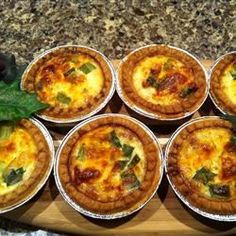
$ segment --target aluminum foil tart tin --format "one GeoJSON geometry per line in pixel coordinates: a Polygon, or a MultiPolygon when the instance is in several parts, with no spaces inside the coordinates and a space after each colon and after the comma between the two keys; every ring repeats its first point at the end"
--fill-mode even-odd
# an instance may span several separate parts
{"type": "MultiPolygon", "coordinates": [[[[69,48],[73,47],[80,48],[85,48],[95,52],[98,54],[100,54],[109,67],[112,75],[112,82],[110,90],[107,97],[104,100],[97,108],[90,112],[90,113],[73,118],[66,119],[64,118],[57,118],[51,117],[46,115],[36,114],[36,116],[46,121],[51,122],[55,124],[62,124],[60,125],[67,124],[76,123],[80,121],[90,117],[94,115],[104,108],[110,100],[112,97],[115,91],[115,79],[116,75],[115,70],[112,64],[106,56],[100,52],[92,48],[80,45],[61,45],[63,46],[58,46],[51,49],[47,50],[35,58],[27,67],[22,76],[23,79],[24,78],[34,64],[36,64],[39,59],[50,53],[59,49],[60,48],[69,48]]],[[[22,90],[23,88],[24,90],[23,85],[24,80],[22,79],[20,86],[22,90]]]]}
{"type": "Polygon", "coordinates": [[[209,91],[209,95],[213,103],[218,110],[223,114],[230,114],[229,112],[225,110],[221,107],[220,108],[218,101],[217,103],[217,98],[212,94],[210,86],[211,78],[213,71],[217,64],[226,56],[232,54],[236,54],[236,51],[232,51],[230,52],[225,54],[219,57],[213,64],[210,69],[208,75],[209,73],[208,79],[209,89],[210,87],[209,91]]]}
{"type": "Polygon", "coordinates": [[[41,122],[34,118],[30,118],[32,119],[29,119],[35,126],[39,128],[39,129],[42,133],[44,137],[47,142],[50,152],[50,160],[49,165],[47,171],[44,176],[44,177],[39,183],[35,189],[25,198],[17,203],[11,206],[4,208],[0,209],[0,214],[8,212],[17,208],[29,201],[30,199],[34,197],[45,184],[48,179],[53,167],[54,163],[55,155],[55,151],[52,138],[50,134],[46,128],[41,122]]]}
{"type": "Polygon", "coordinates": [[[171,186],[175,193],[178,197],[185,205],[198,214],[204,217],[215,220],[219,221],[232,222],[236,221],[236,214],[230,215],[221,215],[207,212],[199,208],[194,206],[182,195],[171,181],[171,180],[168,174],[168,160],[167,160],[170,149],[171,146],[174,140],[182,130],[186,127],[191,124],[196,123],[202,120],[207,119],[217,118],[220,119],[219,117],[215,116],[204,116],[189,121],[185,123],[176,130],[171,137],[168,142],[165,151],[164,166],[166,175],[169,182],[171,186]]]}
{"type": "Polygon", "coordinates": [[[64,138],[57,151],[56,156],[56,160],[54,166],[54,175],[56,184],[59,190],[59,191],[67,203],[77,211],[87,216],[94,218],[107,220],[111,219],[115,219],[125,217],[132,214],[136,212],[145,206],[152,198],[155,194],[160,184],[162,179],[164,166],[163,165],[163,155],[161,147],[159,141],[149,128],[138,120],[125,115],[117,114],[113,114],[112,113],[108,114],[98,115],[90,118],[80,123],[71,130],[69,132],[64,138]],[[112,214],[102,214],[94,213],[81,207],[79,204],[72,200],[69,196],[64,190],[62,185],[60,181],[58,170],[59,164],[59,157],[64,146],[67,142],[71,135],[79,129],[92,121],[104,118],[110,116],[121,117],[127,119],[128,119],[142,127],[149,135],[156,144],[158,151],[159,149],[160,165],[160,178],[155,189],[150,197],[143,203],[135,209],[131,211],[125,211],[112,214]]]}
{"type": "MultiPolygon", "coordinates": [[[[136,49],[129,54],[121,60],[120,65],[119,63],[116,79],[116,89],[119,96],[126,105],[134,111],[139,114],[152,119],[155,119],[163,121],[174,121],[183,119],[193,114],[202,106],[206,99],[208,95],[209,89],[209,85],[207,82],[206,84],[205,96],[201,104],[194,110],[190,112],[186,112],[183,116],[175,118],[164,118],[159,115],[152,112],[147,111],[129,102],[124,93],[122,90],[119,78],[118,79],[119,74],[119,70],[120,71],[123,64],[128,58],[130,55],[144,48],[157,46],[161,46],[162,44],[153,44],[145,46],[136,49]]],[[[198,58],[197,58],[190,53],[180,48],[179,48],[172,46],[167,45],[162,45],[173,49],[175,49],[183,52],[194,59],[201,67],[204,72],[206,80],[206,83],[208,78],[207,74],[207,71],[198,58]]]]}

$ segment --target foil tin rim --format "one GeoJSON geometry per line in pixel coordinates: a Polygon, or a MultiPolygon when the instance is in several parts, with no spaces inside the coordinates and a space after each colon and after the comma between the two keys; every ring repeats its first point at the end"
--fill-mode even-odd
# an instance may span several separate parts
{"type": "Polygon", "coordinates": [[[7,207],[2,209],[0,209],[0,214],[8,212],[17,208],[28,202],[30,200],[39,192],[46,183],[49,177],[51,172],[54,165],[55,159],[55,151],[52,138],[48,130],[47,129],[41,122],[34,118],[30,118],[27,120],[29,120],[40,130],[44,137],[48,145],[50,154],[50,159],[49,166],[46,173],[42,179],[31,193],[26,197],[17,203],[12,206],[7,207]]]}
{"type": "Polygon", "coordinates": [[[144,116],[148,118],[154,119],[162,121],[174,121],[183,119],[193,114],[199,110],[206,100],[208,96],[209,90],[208,76],[206,68],[205,68],[197,57],[185,50],[180,48],[168,45],[162,44],[151,44],[149,45],[143,46],[136,49],[123,58],[119,64],[116,77],[116,81],[115,83],[117,92],[122,101],[130,108],[137,113],[144,116]],[[126,99],[120,83],[119,74],[121,73],[119,73],[123,64],[128,58],[130,55],[144,48],[150,47],[154,47],[157,46],[164,46],[181,51],[185,53],[196,61],[202,69],[204,73],[205,77],[206,87],[204,97],[202,101],[198,106],[197,108],[190,112],[185,112],[184,115],[176,118],[164,118],[157,114],[153,112],[146,111],[146,110],[136,105],[131,103],[126,99]]]}
{"type": "Polygon", "coordinates": [[[113,95],[115,91],[115,85],[116,75],[115,70],[113,65],[107,57],[102,53],[93,48],[81,45],[77,45],[71,44],[73,45],[61,45],[47,50],[40,54],[28,65],[23,74],[21,78],[20,89],[24,90],[23,82],[24,82],[23,78],[25,77],[30,70],[33,65],[37,63],[37,61],[46,55],[61,48],[74,48],[72,47],[79,48],[83,48],[88,49],[97,53],[102,57],[107,64],[111,72],[112,76],[111,87],[109,92],[107,96],[102,103],[101,103],[92,111],[87,114],[73,118],[68,119],[62,118],[56,118],[45,115],[35,114],[35,116],[40,118],[43,120],[56,124],[69,124],[78,122],[88,118],[94,115],[100,111],[106,106],[113,96],[113,95]]]}
{"type": "Polygon", "coordinates": [[[226,215],[222,215],[218,214],[210,213],[192,205],[178,190],[174,184],[172,183],[171,179],[168,174],[168,155],[170,150],[169,150],[174,140],[181,131],[190,124],[199,122],[200,121],[204,119],[221,119],[220,117],[216,116],[202,116],[189,121],[180,126],[172,135],[169,140],[166,146],[164,153],[164,165],[165,173],[167,177],[169,183],[175,193],[182,202],[193,211],[198,214],[204,217],[214,220],[219,221],[232,222],[236,221],[236,214],[226,215]]]}
{"type": "Polygon", "coordinates": [[[141,209],[152,199],[160,185],[163,176],[164,170],[164,158],[162,149],[160,144],[157,138],[151,130],[144,124],[138,120],[134,118],[130,117],[126,115],[120,114],[107,113],[107,114],[98,115],[90,118],[80,123],[69,131],[63,139],[60,145],[57,150],[56,155],[56,160],[54,164],[54,173],[55,181],[60,193],[66,202],[73,208],[80,213],[90,217],[92,218],[108,220],[112,219],[116,219],[128,216],[140,210],[141,209]],[[80,128],[90,122],[95,120],[105,118],[110,116],[121,117],[132,121],[141,126],[144,130],[152,139],[154,141],[157,148],[160,161],[160,165],[159,169],[160,177],[153,192],[148,199],[135,209],[131,211],[125,211],[112,214],[104,214],[94,213],[81,207],[79,204],[72,200],[69,196],[65,191],[61,183],[58,171],[59,161],[59,157],[63,148],[70,136],[80,128]]]}
{"type": "Polygon", "coordinates": [[[209,90],[209,96],[211,100],[215,106],[221,113],[225,115],[227,114],[231,114],[231,113],[227,111],[222,107],[220,106],[216,97],[212,94],[211,89],[210,83],[212,78],[212,74],[214,69],[221,60],[226,56],[232,54],[236,54],[236,51],[232,51],[227,53],[226,53],[221,56],[215,60],[211,67],[210,67],[208,76],[209,90]]]}

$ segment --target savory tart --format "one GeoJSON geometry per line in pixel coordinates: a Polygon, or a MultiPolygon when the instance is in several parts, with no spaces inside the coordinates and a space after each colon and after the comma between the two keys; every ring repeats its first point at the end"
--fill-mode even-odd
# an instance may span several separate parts
{"type": "Polygon", "coordinates": [[[107,102],[107,98],[111,96],[113,91],[113,78],[111,66],[103,56],[95,50],[83,47],[75,46],[62,46],[49,51],[31,63],[22,78],[22,87],[28,91],[36,93],[39,100],[49,105],[50,107],[41,112],[42,118],[46,117],[53,120],[76,120],[102,108],[101,105],[105,102],[107,102]]]}
{"type": "Polygon", "coordinates": [[[198,109],[206,98],[207,94],[207,86],[204,69],[203,68],[196,59],[181,50],[167,46],[161,45],[153,45],[141,48],[128,55],[120,65],[118,86],[120,86],[121,96],[132,108],[134,105],[149,115],[151,114],[155,118],[163,119],[180,118],[198,109]]]}
{"type": "Polygon", "coordinates": [[[35,193],[39,186],[46,178],[50,170],[50,166],[52,162],[52,156],[49,150],[48,144],[39,128],[34,123],[29,120],[21,120],[18,124],[6,123],[0,123],[0,211],[4,211],[4,209],[10,208],[26,200],[35,193]]]}
{"type": "Polygon", "coordinates": [[[214,101],[218,107],[219,106],[224,112],[236,115],[236,52],[234,52],[226,55],[220,58],[213,68],[211,73],[210,88],[210,92],[214,101]]]}
{"type": "Polygon", "coordinates": [[[230,122],[217,117],[210,117],[202,119],[198,119],[185,126],[174,137],[166,154],[167,158],[167,172],[171,182],[180,194],[194,206],[209,213],[215,213],[224,215],[236,213],[236,141],[236,135],[230,122]]]}
{"type": "Polygon", "coordinates": [[[124,116],[110,115],[94,119],[74,131],[62,144],[58,156],[58,174],[62,187],[71,199],[84,209],[92,213],[106,215],[118,213],[130,213],[142,207],[144,203],[150,199],[154,193],[160,181],[162,172],[161,157],[161,150],[150,134],[140,125],[136,122],[124,116]]]}

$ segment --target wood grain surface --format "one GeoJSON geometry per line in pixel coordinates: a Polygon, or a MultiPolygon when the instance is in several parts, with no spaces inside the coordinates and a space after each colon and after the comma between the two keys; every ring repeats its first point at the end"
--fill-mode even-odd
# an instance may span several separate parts
{"type": "MultiPolygon", "coordinates": [[[[52,173],[45,187],[30,201],[17,209],[8,213],[2,214],[2,217],[48,229],[54,230],[66,233],[83,234],[88,234],[92,235],[99,234],[103,235],[107,234],[118,235],[123,234],[128,235],[132,234],[139,235],[175,235],[183,234],[187,235],[212,234],[216,235],[229,234],[236,235],[235,223],[231,223],[219,222],[207,219],[196,214],[181,203],[174,194],[165,176],[163,178],[160,186],[157,192],[151,201],[140,211],[126,218],[114,220],[97,220],[82,215],[69,206],[62,198],[57,190],[52,173]]],[[[140,120],[149,126],[159,139],[163,147],[164,147],[170,136],[179,126],[190,119],[200,116],[219,114],[208,97],[207,100],[198,112],[191,117],[180,121],[172,122],[160,122],[142,117],[125,106],[116,93],[115,93],[112,99],[109,103],[99,114],[111,112],[116,113],[127,114],[140,120]]],[[[47,125],[54,139],[55,146],[57,146],[62,138],[72,127],[55,127],[47,125]]],[[[208,69],[212,63],[210,60],[203,60],[202,63],[208,69]]],[[[119,62],[117,60],[112,62],[116,68],[119,62]]]]}

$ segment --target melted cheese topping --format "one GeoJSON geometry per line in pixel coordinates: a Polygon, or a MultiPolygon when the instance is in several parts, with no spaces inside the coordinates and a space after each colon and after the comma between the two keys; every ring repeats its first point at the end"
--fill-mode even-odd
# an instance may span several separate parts
{"type": "Polygon", "coordinates": [[[104,82],[104,78],[102,70],[97,62],[91,57],[87,55],[80,54],[78,55],[74,55],[58,56],[51,59],[44,64],[36,75],[35,84],[36,91],[40,99],[44,102],[54,107],[56,106],[63,107],[79,108],[87,104],[90,100],[98,95],[101,91],[103,87],[104,82]],[[89,62],[92,66],[96,66],[89,73],[85,73],[78,68],[89,62]],[[58,94],[62,94],[69,98],[69,102],[64,103],[57,99],[58,98],[58,94]]]}
{"type": "Polygon", "coordinates": [[[220,80],[223,93],[225,94],[232,103],[236,105],[236,81],[231,74],[231,73],[234,69],[234,68],[233,64],[231,64],[227,66],[223,74],[221,75],[220,80]]]}
{"type": "Polygon", "coordinates": [[[11,133],[10,137],[6,139],[0,140],[0,195],[5,194],[12,191],[18,187],[21,183],[29,178],[31,174],[35,167],[36,161],[37,148],[35,142],[31,136],[26,130],[19,127],[16,127],[14,131],[11,133]],[[15,170],[20,168],[22,167],[25,171],[23,175],[22,181],[20,181],[15,184],[7,186],[7,185],[4,181],[4,173],[8,170],[14,169],[15,170]]]}
{"type": "Polygon", "coordinates": [[[71,164],[70,168],[72,179],[76,179],[77,177],[75,171],[75,167],[81,171],[88,169],[99,171],[100,175],[92,181],[86,181],[80,184],[82,188],[93,190],[99,200],[116,199],[128,194],[133,189],[126,189],[123,185],[121,174],[129,169],[127,165],[123,170],[116,166],[118,162],[127,160],[131,161],[133,156],[137,154],[141,160],[132,168],[131,168],[139,181],[141,183],[144,177],[146,169],[146,161],[142,143],[134,133],[129,130],[119,126],[112,127],[108,126],[103,126],[92,131],[84,135],[76,144],[72,152],[71,164]],[[121,144],[127,144],[133,147],[132,157],[130,159],[124,156],[121,148],[114,146],[109,138],[112,131],[114,131],[119,139],[121,144]],[[82,161],[78,156],[83,144],[85,148],[85,153],[82,161]]]}
{"type": "Polygon", "coordinates": [[[179,95],[184,88],[189,84],[194,81],[194,79],[192,71],[186,67],[183,63],[173,58],[165,56],[159,56],[147,57],[139,62],[134,69],[132,79],[134,87],[139,96],[151,103],[155,104],[164,105],[169,105],[175,103],[177,103],[180,98],[179,95]],[[151,73],[151,70],[158,66],[161,68],[160,72],[158,75],[157,81],[164,84],[164,80],[169,77],[165,82],[164,88],[157,92],[155,88],[151,86],[143,86],[143,85],[151,73]],[[178,78],[174,79],[170,79],[172,75],[177,73],[184,76],[186,79],[184,82],[181,78],[181,82],[178,78]]]}
{"type": "MultiPolygon", "coordinates": [[[[224,160],[229,157],[233,160],[236,160],[236,152],[228,152],[225,147],[230,141],[232,134],[229,129],[221,128],[205,128],[197,130],[189,135],[187,139],[183,143],[179,154],[178,163],[182,173],[189,181],[193,181],[193,177],[195,176],[196,172],[202,168],[206,168],[215,174],[214,178],[209,184],[218,184],[222,185],[226,184],[230,186],[231,191],[231,195],[235,193],[236,174],[235,172],[231,179],[223,178],[222,175],[222,171],[225,166],[224,160]]],[[[207,196],[210,197],[209,187],[207,183],[205,185],[197,181],[199,189],[200,191],[207,196]]]]}

